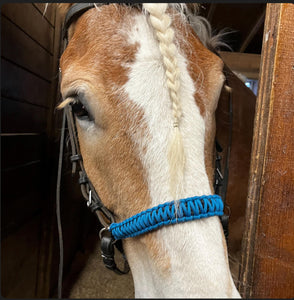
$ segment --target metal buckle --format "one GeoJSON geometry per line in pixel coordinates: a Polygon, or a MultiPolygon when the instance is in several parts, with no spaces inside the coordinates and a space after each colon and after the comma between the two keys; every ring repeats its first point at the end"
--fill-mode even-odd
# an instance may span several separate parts
{"type": "Polygon", "coordinates": [[[219,168],[216,168],[216,171],[220,178],[223,180],[223,176],[219,168]]]}
{"type": "Polygon", "coordinates": [[[92,191],[90,189],[89,191],[89,201],[88,199],[87,204],[88,208],[92,203],[92,200],[91,195],[92,191]]]}
{"type": "Polygon", "coordinates": [[[76,155],[71,155],[70,158],[71,162],[75,162],[81,160],[82,158],[83,157],[79,154],[74,154],[76,155]]]}

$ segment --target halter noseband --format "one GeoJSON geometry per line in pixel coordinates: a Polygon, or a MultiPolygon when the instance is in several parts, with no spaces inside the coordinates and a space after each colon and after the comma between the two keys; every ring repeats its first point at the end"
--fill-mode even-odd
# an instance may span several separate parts
{"type": "MultiPolygon", "coordinates": [[[[72,163],[72,173],[76,172],[77,163],[79,167],[79,182],[83,196],[92,212],[94,212],[104,227],[100,232],[102,256],[105,266],[119,274],[124,274],[128,272],[129,268],[126,262],[124,271],[119,270],[116,265],[114,259],[114,244],[124,256],[122,248],[121,239],[136,236],[143,233],[157,229],[165,225],[169,225],[212,216],[220,216],[224,229],[227,224],[228,219],[223,213],[224,203],[219,195],[198,196],[165,203],[149,209],[131,217],[120,223],[114,223],[115,218],[112,212],[105,207],[87,175],[83,164],[76,130],[75,117],[72,111],[71,105],[67,105],[64,109],[64,118],[62,132],[64,138],[65,126],[65,122],[67,121],[70,144],[72,154],[70,158],[72,163]]],[[[96,6],[92,3],[77,3],[70,7],[65,19],[63,30],[64,43],[66,48],[68,41],[68,30],[71,24],[81,16],[84,12],[96,6]]],[[[219,156],[217,154],[215,177],[215,187],[216,193],[222,184],[223,177],[220,171],[219,156]]],[[[227,239],[227,233],[225,229],[225,235],[227,239]]],[[[61,144],[64,142],[62,137],[61,144]]],[[[60,167],[62,162],[62,153],[61,160],[60,167]]]]}

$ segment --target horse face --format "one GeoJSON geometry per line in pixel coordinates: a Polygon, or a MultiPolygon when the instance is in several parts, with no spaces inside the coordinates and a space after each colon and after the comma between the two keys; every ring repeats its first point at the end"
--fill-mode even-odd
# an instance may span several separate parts
{"type": "Polygon", "coordinates": [[[118,219],[128,217],[135,211],[139,212],[142,208],[146,208],[151,204],[146,179],[146,173],[139,156],[139,147],[135,144],[140,142],[140,137],[148,137],[143,110],[129,100],[129,95],[124,88],[129,78],[130,66],[134,60],[138,46],[128,42],[127,31],[131,29],[130,15],[125,8],[116,5],[102,6],[99,10],[93,9],[82,15],[74,26],[74,33],[61,59],[60,64],[62,72],[62,79],[61,88],[64,99],[73,94],[85,106],[91,118],[77,118],[77,126],[80,146],[86,171],[88,175],[99,194],[105,205],[117,215],[118,219]],[[121,24],[125,28],[120,28],[121,24]]]}
{"type": "MultiPolygon", "coordinates": [[[[87,11],[71,26],[69,34],[70,40],[60,62],[62,73],[61,91],[64,99],[72,97],[81,104],[75,108],[79,141],[86,171],[105,206],[114,212],[118,222],[141,211],[164,202],[174,200],[170,190],[170,168],[167,156],[169,139],[173,130],[172,104],[166,82],[166,74],[157,40],[145,14],[137,9],[114,4],[87,11]]],[[[232,281],[228,266],[226,247],[220,223],[216,216],[208,219],[172,226],[125,241],[124,246],[133,274],[137,296],[163,297],[202,296],[234,296],[238,295],[232,281]]],[[[197,195],[212,194],[213,164],[213,149],[215,130],[214,114],[224,79],[222,72],[223,63],[217,56],[204,47],[190,27],[185,24],[179,16],[174,15],[175,37],[178,49],[176,54],[180,83],[179,93],[181,101],[182,118],[180,124],[186,163],[178,199],[197,195]]]]}

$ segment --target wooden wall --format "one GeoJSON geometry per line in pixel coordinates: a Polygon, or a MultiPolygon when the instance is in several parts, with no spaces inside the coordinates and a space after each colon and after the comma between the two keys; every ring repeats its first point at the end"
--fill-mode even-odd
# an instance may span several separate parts
{"type": "MultiPolygon", "coordinates": [[[[35,3],[15,4],[5,4],[1,6],[1,183],[2,189],[1,220],[1,290],[2,296],[10,298],[39,297],[49,297],[54,291],[57,279],[58,253],[58,245],[55,216],[55,193],[57,158],[61,119],[61,113],[56,112],[55,107],[59,101],[58,84],[58,63],[61,41],[60,37],[61,27],[61,22],[54,6],[49,5],[44,17],[45,4],[35,3]]],[[[79,188],[75,183],[69,171],[65,168],[62,195],[62,209],[64,225],[65,245],[65,271],[69,266],[71,261],[87,228],[88,211],[81,199],[79,188]]]]}
{"type": "Polygon", "coordinates": [[[294,159],[294,112],[293,108],[294,92],[294,4],[286,3],[270,3],[267,7],[261,64],[260,84],[257,101],[251,161],[245,234],[243,240],[242,271],[240,275],[240,287],[243,298],[293,298],[294,292],[294,159]]]}
{"type": "Polygon", "coordinates": [[[46,134],[47,118],[49,110],[50,92],[53,75],[52,73],[55,27],[55,13],[52,9],[43,17],[43,5],[33,4],[6,4],[1,7],[1,146],[1,154],[2,218],[1,231],[2,235],[1,288],[3,297],[31,297],[35,295],[35,288],[38,271],[38,256],[40,248],[42,207],[47,198],[46,190],[48,179],[48,167],[46,163],[46,155],[47,147],[46,134]]]}

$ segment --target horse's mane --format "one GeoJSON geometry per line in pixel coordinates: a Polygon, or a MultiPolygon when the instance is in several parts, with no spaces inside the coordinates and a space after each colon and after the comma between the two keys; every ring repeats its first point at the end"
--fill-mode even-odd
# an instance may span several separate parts
{"type": "Polygon", "coordinates": [[[211,26],[207,19],[199,15],[199,10],[200,4],[196,3],[169,3],[169,7],[173,8],[176,11],[181,15],[182,20],[188,22],[191,26],[195,32],[198,37],[205,47],[213,51],[217,50],[221,46],[227,46],[223,41],[222,43],[222,38],[224,34],[222,31],[217,34],[213,34],[211,26]]]}

